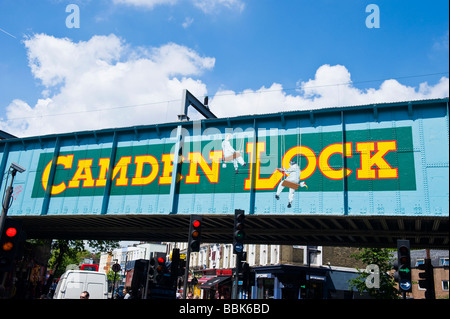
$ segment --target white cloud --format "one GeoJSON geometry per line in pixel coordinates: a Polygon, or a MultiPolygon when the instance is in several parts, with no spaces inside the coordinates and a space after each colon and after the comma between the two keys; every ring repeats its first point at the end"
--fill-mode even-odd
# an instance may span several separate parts
{"type": "MultiPolygon", "coordinates": [[[[236,10],[240,12],[245,9],[245,3],[241,0],[185,0],[190,2],[205,13],[210,13],[217,12],[219,9],[224,7],[229,9],[236,10]]],[[[151,9],[158,5],[172,5],[176,4],[180,0],[113,0],[113,4],[124,4],[126,5],[144,8],[151,9]]]]}
{"type": "Polygon", "coordinates": [[[68,39],[57,38],[43,34],[38,34],[25,41],[32,72],[35,78],[41,81],[45,87],[40,98],[33,107],[20,100],[13,100],[6,108],[6,120],[0,121],[2,129],[18,136],[26,136],[114,127],[118,127],[175,121],[179,112],[182,89],[189,89],[192,93],[201,96],[206,94],[206,85],[191,76],[198,76],[204,71],[214,67],[214,58],[202,57],[196,52],[186,47],[171,43],[155,48],[142,48],[132,49],[115,35],[93,37],[88,41],[75,43],[68,39]]]}
{"type": "Polygon", "coordinates": [[[212,13],[219,9],[218,8],[222,6],[231,9],[235,9],[241,12],[244,10],[245,6],[244,2],[241,0],[193,0],[194,5],[199,8],[204,12],[207,13],[212,13]]]}
{"type": "Polygon", "coordinates": [[[186,28],[190,27],[190,26],[194,21],[194,19],[189,17],[186,17],[184,22],[182,23],[182,27],[186,29],[186,28]]]}
{"type": "Polygon", "coordinates": [[[449,97],[449,81],[448,77],[442,77],[436,85],[430,85],[426,82],[421,83],[418,88],[404,85],[393,79],[383,81],[378,88],[359,89],[352,84],[351,75],[345,66],[339,65],[332,66],[328,65],[319,66],[313,79],[299,83],[299,88],[295,94],[287,94],[281,84],[273,83],[269,88],[263,87],[257,90],[245,90],[239,93],[229,90],[220,90],[210,101],[210,107],[219,117],[255,114],[260,114],[305,109],[313,109],[342,106],[350,106],[377,103],[449,97]]]}
{"type": "Polygon", "coordinates": [[[114,5],[115,4],[124,4],[132,6],[143,7],[150,9],[151,9],[157,5],[173,5],[179,0],[113,0],[114,5]]]}
{"type": "Polygon", "coordinates": [[[448,55],[449,47],[449,30],[447,30],[444,34],[444,35],[434,42],[432,49],[435,51],[443,51],[447,53],[448,55]]]}
{"type": "MultiPolygon", "coordinates": [[[[57,38],[43,34],[37,34],[25,41],[32,73],[43,85],[42,97],[32,105],[18,99],[13,100],[6,108],[6,118],[0,121],[2,130],[21,137],[46,134],[160,123],[176,121],[180,107],[182,90],[187,89],[200,98],[207,94],[207,85],[195,77],[214,68],[215,58],[201,56],[192,49],[173,43],[151,48],[146,47],[132,48],[115,35],[93,37],[88,41],[74,42],[66,38],[57,38]]],[[[349,70],[343,65],[323,65],[317,69],[313,78],[298,83],[298,89],[288,90],[277,83],[255,90],[249,89],[239,92],[223,89],[210,96],[209,103],[212,111],[219,117],[226,117],[242,115],[272,113],[284,111],[355,105],[447,97],[449,93],[449,79],[443,76],[438,83],[432,84],[424,82],[417,87],[407,86],[394,79],[384,80],[379,86],[360,89],[353,84],[349,70]]]]}

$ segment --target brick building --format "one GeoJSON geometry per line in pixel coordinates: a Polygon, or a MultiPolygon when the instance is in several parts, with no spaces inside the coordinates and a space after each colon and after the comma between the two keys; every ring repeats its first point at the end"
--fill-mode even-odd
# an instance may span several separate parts
{"type": "MultiPolygon", "coordinates": [[[[362,296],[357,292],[349,289],[348,280],[358,277],[357,267],[366,268],[349,255],[356,252],[357,248],[287,245],[245,245],[244,249],[247,254],[247,261],[255,276],[253,286],[246,292],[241,290],[239,298],[248,299],[298,299],[305,298],[328,299],[348,299],[359,298],[362,296]]],[[[195,278],[196,285],[189,285],[189,290],[203,298],[213,298],[218,293],[229,297],[232,290],[231,271],[235,268],[236,258],[231,244],[202,244],[200,252],[191,254],[190,269],[192,269],[190,281],[195,278]],[[219,283],[215,285],[209,284],[208,281],[219,283]]],[[[180,248],[182,253],[186,247],[186,243],[171,243],[168,251],[175,247],[180,248]]]]}
{"type": "MultiPolygon", "coordinates": [[[[439,250],[430,250],[430,254],[431,262],[434,268],[434,278],[436,299],[449,298],[449,251],[439,250]]],[[[411,253],[411,263],[412,269],[411,273],[412,279],[412,293],[408,296],[417,299],[425,299],[425,289],[421,289],[418,284],[419,280],[419,273],[423,271],[416,268],[421,264],[423,264],[426,257],[426,250],[413,250],[411,253]]]]}

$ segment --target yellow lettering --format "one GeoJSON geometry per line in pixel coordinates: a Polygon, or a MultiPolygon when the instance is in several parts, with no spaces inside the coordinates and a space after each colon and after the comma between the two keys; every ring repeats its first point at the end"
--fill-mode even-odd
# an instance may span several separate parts
{"type": "MultiPolygon", "coordinates": [[[[128,186],[128,178],[126,177],[127,173],[128,165],[131,164],[131,156],[124,156],[126,157],[121,157],[113,169],[112,178],[113,181],[119,174],[119,176],[116,180],[116,186],[128,186]]],[[[106,186],[107,177],[107,173],[109,168],[110,162],[110,158],[99,158],[99,164],[100,168],[99,177],[95,182],[95,187],[102,187],[106,186]]]]}
{"type": "Polygon", "coordinates": [[[113,180],[115,179],[118,174],[119,176],[116,180],[116,186],[127,186],[128,184],[128,178],[126,177],[127,173],[128,166],[131,162],[131,156],[127,156],[120,158],[120,159],[115,166],[113,170],[112,179],[113,180]]]}
{"type": "MultiPolygon", "coordinates": [[[[58,156],[56,163],[56,165],[63,165],[65,170],[66,169],[71,169],[74,155],[69,155],[65,156],[58,156]]],[[[51,167],[52,161],[50,161],[45,168],[42,177],[42,185],[44,190],[46,191],[51,167]]],[[[67,187],[65,183],[63,182],[62,182],[58,185],[53,185],[51,189],[51,195],[54,195],[62,193],[67,187]]]]}
{"type": "Polygon", "coordinates": [[[388,152],[397,150],[397,145],[396,141],[383,141],[379,142],[364,142],[356,143],[356,151],[360,153],[360,160],[361,168],[357,169],[357,179],[379,179],[398,178],[398,168],[392,168],[384,158],[384,157],[388,152]],[[375,165],[378,169],[373,168],[375,165]],[[376,151],[374,155],[371,154],[376,151]]]}
{"type": "MultiPolygon", "coordinates": [[[[173,170],[173,166],[174,154],[162,154],[161,160],[164,164],[163,165],[163,169],[162,176],[160,176],[158,184],[161,185],[170,185],[171,183],[172,174],[173,170]]],[[[183,177],[179,172],[177,175],[177,182],[179,182],[183,177]]],[[[180,155],[180,163],[184,161],[184,157],[180,155]]]]}
{"type": "Polygon", "coordinates": [[[197,173],[199,165],[205,175],[208,179],[210,183],[219,183],[219,174],[220,160],[223,156],[223,151],[211,151],[209,154],[209,158],[212,162],[210,167],[200,152],[194,152],[187,154],[190,162],[189,171],[189,175],[187,175],[185,180],[186,184],[194,184],[199,183],[200,177],[197,173]]]}
{"type": "Polygon", "coordinates": [[[308,163],[304,170],[301,171],[301,180],[304,180],[310,177],[315,171],[317,167],[317,159],[314,152],[308,147],[304,146],[294,146],[286,152],[282,160],[283,167],[287,168],[291,159],[292,159],[296,156],[302,155],[306,158],[308,163]]]}
{"type": "Polygon", "coordinates": [[[108,158],[100,158],[99,160],[99,164],[100,168],[99,177],[95,182],[95,186],[98,187],[103,187],[106,185],[107,175],[108,167],[109,169],[110,159],[108,158]]]}
{"type": "Polygon", "coordinates": [[[91,168],[93,160],[92,159],[89,159],[85,160],[79,160],[78,163],[78,167],[71,181],[69,181],[68,188],[78,188],[80,184],[80,180],[83,180],[83,187],[93,187],[95,183],[92,174],[91,168]]]}
{"type": "Polygon", "coordinates": [[[131,185],[135,186],[138,185],[148,185],[154,181],[159,171],[159,164],[155,157],[148,155],[141,156],[135,156],[136,171],[135,175],[132,179],[131,185]],[[147,177],[142,177],[143,169],[145,164],[149,164],[151,167],[151,172],[147,177]]]}
{"type": "Polygon", "coordinates": [[[260,154],[266,150],[266,142],[257,142],[256,147],[256,161],[254,161],[253,147],[254,144],[250,141],[247,145],[247,153],[249,153],[249,178],[246,179],[244,185],[244,189],[247,190],[251,189],[251,183],[252,177],[251,175],[253,163],[255,162],[256,165],[255,170],[255,189],[273,189],[278,184],[281,179],[283,175],[280,171],[276,170],[270,177],[266,178],[260,178],[261,163],[260,159],[261,155],[260,154]]]}
{"type": "MultiPolygon", "coordinates": [[[[329,162],[330,157],[335,154],[340,154],[344,155],[344,150],[342,144],[332,144],[323,149],[319,157],[319,168],[323,175],[330,179],[338,180],[343,179],[344,175],[344,168],[338,169],[334,169],[330,167],[329,162]]],[[[345,145],[345,157],[352,157],[352,143],[348,141],[345,145]]],[[[345,172],[345,176],[348,177],[352,171],[346,167],[345,172]]]]}

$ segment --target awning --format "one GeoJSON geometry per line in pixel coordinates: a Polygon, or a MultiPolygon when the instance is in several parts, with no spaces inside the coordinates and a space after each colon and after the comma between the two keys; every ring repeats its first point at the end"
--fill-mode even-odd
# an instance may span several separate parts
{"type": "Polygon", "coordinates": [[[210,289],[215,288],[216,285],[223,284],[228,280],[231,280],[231,276],[218,276],[209,280],[205,283],[198,287],[198,288],[205,289],[210,289]]]}
{"type": "Polygon", "coordinates": [[[198,278],[198,283],[204,284],[205,283],[212,279],[217,278],[214,276],[203,276],[205,277],[198,278]]]}

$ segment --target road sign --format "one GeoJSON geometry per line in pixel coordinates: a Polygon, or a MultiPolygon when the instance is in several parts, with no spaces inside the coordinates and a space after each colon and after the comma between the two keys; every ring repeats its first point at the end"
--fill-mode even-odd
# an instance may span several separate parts
{"type": "Polygon", "coordinates": [[[235,252],[238,253],[244,252],[243,251],[244,247],[242,243],[236,243],[234,247],[235,248],[235,252]]]}
{"type": "Polygon", "coordinates": [[[121,269],[120,264],[116,263],[117,264],[113,264],[112,267],[113,272],[117,272],[116,273],[120,271],[121,269]]]}
{"type": "Polygon", "coordinates": [[[404,291],[408,291],[411,287],[411,282],[406,280],[402,281],[400,283],[400,288],[404,291]]]}

